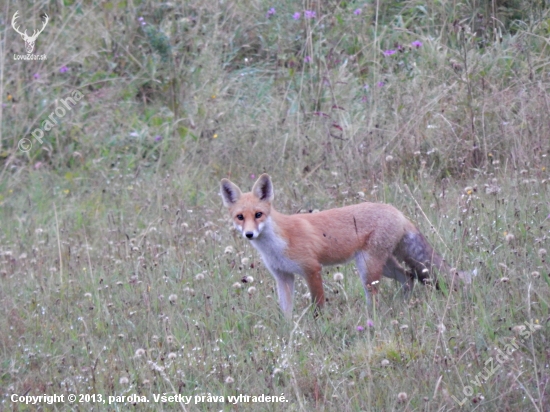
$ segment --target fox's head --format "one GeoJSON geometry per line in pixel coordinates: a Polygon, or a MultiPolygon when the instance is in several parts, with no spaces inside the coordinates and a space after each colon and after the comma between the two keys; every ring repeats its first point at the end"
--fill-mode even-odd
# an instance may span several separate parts
{"type": "Polygon", "coordinates": [[[246,193],[242,193],[238,186],[227,179],[222,179],[221,184],[221,193],[224,205],[229,209],[234,225],[242,234],[245,237],[252,240],[258,238],[262,231],[270,214],[271,208],[271,203],[274,197],[273,187],[270,176],[266,174],[262,174],[255,183],[251,192],[246,193]]]}

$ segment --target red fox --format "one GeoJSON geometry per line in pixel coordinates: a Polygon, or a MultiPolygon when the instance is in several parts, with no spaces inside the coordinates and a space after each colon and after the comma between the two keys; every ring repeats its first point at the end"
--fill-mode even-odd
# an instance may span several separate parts
{"type": "MultiPolygon", "coordinates": [[[[308,285],[313,303],[318,310],[325,302],[321,273],[322,266],[344,263],[354,258],[365,291],[368,307],[372,306],[371,293],[375,294],[382,275],[399,281],[406,295],[411,290],[415,275],[421,282],[431,277],[436,281],[434,268],[443,273],[450,274],[451,270],[419,231],[399,210],[389,204],[364,203],[307,214],[284,215],[276,211],[271,204],[274,198],[274,189],[269,175],[262,173],[249,193],[242,193],[238,186],[227,179],[221,180],[221,192],[223,203],[229,210],[235,227],[259,251],[266,266],[276,280],[280,307],[287,318],[292,317],[295,274],[301,275],[308,285]],[[404,262],[411,270],[405,270],[399,262],[404,262]]],[[[462,272],[455,272],[457,276],[469,284],[469,278],[462,272]]]]}

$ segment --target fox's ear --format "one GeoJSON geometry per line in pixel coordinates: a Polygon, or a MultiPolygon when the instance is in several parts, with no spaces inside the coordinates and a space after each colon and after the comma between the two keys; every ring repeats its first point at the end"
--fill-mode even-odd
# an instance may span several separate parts
{"type": "Polygon", "coordinates": [[[258,179],[252,188],[252,192],[256,197],[262,201],[271,202],[274,197],[274,192],[272,183],[271,179],[269,175],[264,173],[258,179]]]}
{"type": "Polygon", "coordinates": [[[227,179],[223,178],[221,182],[221,193],[224,206],[230,207],[238,201],[242,193],[238,186],[233,183],[227,179]]]}

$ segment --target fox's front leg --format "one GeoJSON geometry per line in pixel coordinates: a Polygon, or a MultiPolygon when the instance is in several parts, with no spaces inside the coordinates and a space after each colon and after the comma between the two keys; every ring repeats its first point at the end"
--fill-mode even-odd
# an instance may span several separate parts
{"type": "Polygon", "coordinates": [[[318,264],[313,264],[313,263],[304,269],[304,278],[308,286],[311,295],[312,303],[315,307],[315,315],[320,314],[319,310],[323,307],[325,302],[323,285],[322,280],[321,274],[322,266],[318,264]]]}
{"type": "Polygon", "coordinates": [[[273,274],[277,284],[277,290],[279,302],[282,311],[284,315],[287,319],[292,320],[294,287],[295,275],[291,273],[279,272],[273,274]]]}

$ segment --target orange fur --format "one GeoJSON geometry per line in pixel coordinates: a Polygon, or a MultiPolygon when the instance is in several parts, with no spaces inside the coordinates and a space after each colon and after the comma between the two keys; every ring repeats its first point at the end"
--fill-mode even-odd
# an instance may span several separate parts
{"type": "Polygon", "coordinates": [[[387,204],[364,203],[308,214],[285,215],[278,212],[271,205],[274,195],[271,179],[267,174],[262,174],[254,185],[251,192],[243,194],[235,184],[226,179],[221,181],[221,193],[224,204],[229,210],[236,228],[247,238],[260,253],[264,262],[276,280],[280,305],[286,316],[291,317],[295,273],[303,276],[309,288],[313,303],[320,308],[325,302],[321,273],[322,266],[344,263],[354,258],[361,277],[369,306],[371,302],[370,293],[377,293],[377,287],[382,275],[398,280],[403,286],[404,291],[408,292],[412,286],[411,276],[415,275],[420,279],[426,279],[435,267],[440,270],[449,272],[449,268],[414,225],[396,208],[387,204]],[[397,263],[403,261],[412,268],[412,273],[406,271],[397,263]]]}

